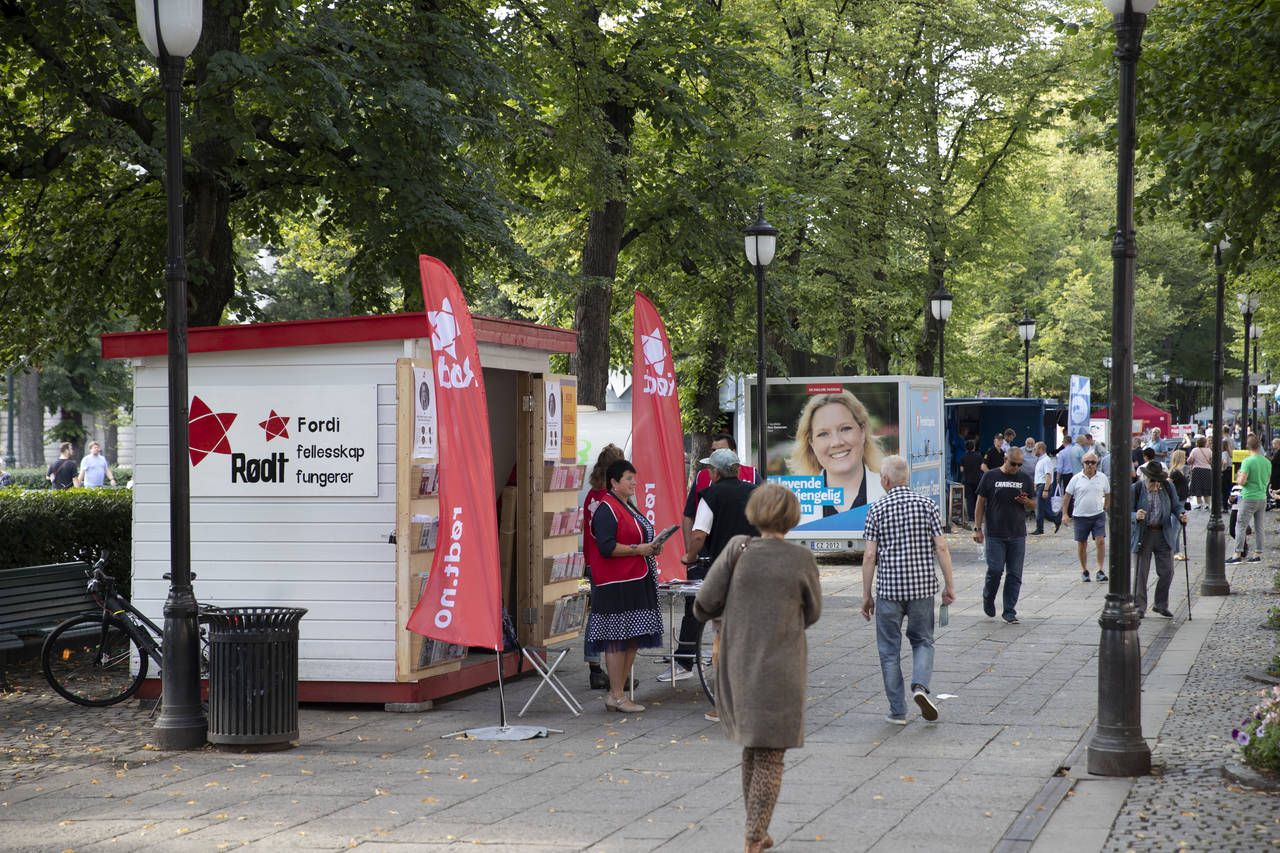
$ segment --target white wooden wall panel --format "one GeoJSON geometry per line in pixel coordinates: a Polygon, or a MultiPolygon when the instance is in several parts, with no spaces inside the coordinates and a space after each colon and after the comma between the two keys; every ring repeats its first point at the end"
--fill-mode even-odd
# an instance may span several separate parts
{"type": "MultiPolygon", "coordinates": [[[[192,571],[197,575],[194,585],[198,600],[229,606],[297,606],[309,609],[300,626],[300,676],[303,680],[394,681],[395,549],[386,539],[395,528],[395,360],[404,351],[401,341],[196,354],[190,357],[189,384],[197,393],[200,386],[339,385],[377,385],[378,496],[295,499],[193,498],[191,502],[192,571]]],[[[139,358],[135,378],[134,412],[138,438],[134,476],[134,600],[143,612],[159,623],[169,584],[161,578],[169,569],[169,513],[167,367],[164,358],[139,358]]]]}

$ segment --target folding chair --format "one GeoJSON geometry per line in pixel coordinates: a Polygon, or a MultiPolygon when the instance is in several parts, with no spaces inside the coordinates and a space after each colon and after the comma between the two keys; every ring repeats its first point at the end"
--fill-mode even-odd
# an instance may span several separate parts
{"type": "Polygon", "coordinates": [[[553,691],[576,717],[582,713],[583,707],[576,699],[556,674],[556,669],[569,653],[570,646],[558,649],[524,646],[521,651],[524,657],[539,675],[541,680],[517,716],[522,717],[544,686],[549,686],[553,691]]]}

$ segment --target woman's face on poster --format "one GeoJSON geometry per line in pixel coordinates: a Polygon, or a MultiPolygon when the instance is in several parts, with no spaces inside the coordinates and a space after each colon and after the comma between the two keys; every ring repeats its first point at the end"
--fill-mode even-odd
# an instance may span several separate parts
{"type": "Polygon", "coordinates": [[[862,452],[865,436],[864,431],[847,408],[839,403],[827,403],[814,411],[811,421],[811,433],[810,446],[821,467],[830,474],[847,474],[859,469],[863,465],[862,452]]]}

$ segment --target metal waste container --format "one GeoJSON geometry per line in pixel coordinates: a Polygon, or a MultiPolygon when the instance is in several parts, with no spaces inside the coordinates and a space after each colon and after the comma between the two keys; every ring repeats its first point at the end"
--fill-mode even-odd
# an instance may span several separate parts
{"type": "Polygon", "coordinates": [[[210,655],[209,670],[209,706],[207,739],[212,744],[286,748],[298,737],[298,625],[307,609],[276,607],[223,608],[208,614],[210,655]]]}

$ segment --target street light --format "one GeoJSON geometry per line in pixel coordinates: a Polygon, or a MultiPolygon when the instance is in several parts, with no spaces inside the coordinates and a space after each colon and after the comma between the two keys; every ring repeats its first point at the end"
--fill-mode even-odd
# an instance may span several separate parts
{"type": "Polygon", "coordinates": [[[766,383],[764,290],[765,270],[775,255],[777,230],[763,218],[763,205],[759,204],[757,221],[750,224],[745,231],[745,248],[747,259],[754,269],[757,288],[757,389],[758,430],[757,469],[761,477],[767,477],[767,398],[766,383]]]}
{"type": "Polygon", "coordinates": [[[1024,317],[1017,323],[1019,335],[1024,345],[1024,398],[1029,398],[1029,350],[1031,341],[1035,334],[1035,323],[1024,307],[1024,317]]]}
{"type": "MultiPolygon", "coordinates": [[[[1088,747],[1088,771],[1105,777],[1142,775],[1150,772],[1150,749],[1142,735],[1140,652],[1138,641],[1139,615],[1133,607],[1130,568],[1130,513],[1126,500],[1113,500],[1108,522],[1110,579],[1100,623],[1097,726],[1088,747]]],[[[1104,0],[1113,17],[1117,43],[1114,54],[1119,61],[1117,222],[1112,244],[1113,269],[1112,358],[1115,367],[1109,450],[1117,459],[1127,460],[1131,457],[1132,390],[1133,332],[1134,285],[1137,250],[1133,211],[1136,86],[1136,68],[1147,16],[1157,0],[1104,0]]],[[[1113,496],[1130,494],[1130,465],[1117,463],[1111,467],[1110,491],[1113,496]]]]}
{"type": "Polygon", "coordinates": [[[945,326],[952,310],[954,297],[947,291],[944,283],[940,283],[939,287],[929,298],[929,308],[932,315],[938,323],[939,329],[939,362],[938,377],[945,379],[944,361],[945,347],[945,326]]]}
{"type": "Polygon", "coordinates": [[[1247,432],[1247,421],[1249,374],[1249,344],[1251,336],[1250,331],[1253,315],[1258,309],[1258,295],[1248,292],[1241,292],[1236,295],[1237,306],[1244,318],[1244,347],[1242,377],[1242,391],[1239,422],[1240,430],[1239,442],[1238,446],[1243,448],[1247,432]]]}
{"type": "Polygon", "coordinates": [[[206,743],[207,720],[201,703],[197,611],[190,567],[190,531],[188,429],[187,323],[187,271],[185,261],[182,194],[181,91],[185,60],[198,43],[202,26],[202,0],[135,0],[138,29],[148,50],[158,58],[165,100],[168,257],[165,271],[167,321],[170,514],[170,583],[164,613],[161,711],[156,723],[157,745],[166,749],[199,749],[206,743]]]}
{"type": "MultiPolygon", "coordinates": [[[[1223,418],[1225,279],[1223,255],[1232,245],[1224,234],[1214,248],[1214,262],[1216,270],[1216,304],[1213,394],[1212,411],[1213,433],[1211,444],[1211,513],[1206,528],[1206,563],[1200,590],[1201,596],[1230,594],[1230,587],[1225,575],[1225,529],[1222,517],[1222,490],[1224,473],[1221,469],[1223,418]]],[[[1205,228],[1212,230],[1214,226],[1210,222],[1205,228]]]]}

